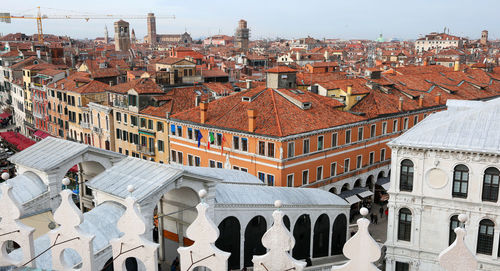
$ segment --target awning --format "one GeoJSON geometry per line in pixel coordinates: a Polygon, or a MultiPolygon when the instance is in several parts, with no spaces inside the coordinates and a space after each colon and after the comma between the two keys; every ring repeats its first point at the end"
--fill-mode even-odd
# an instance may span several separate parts
{"type": "Polygon", "coordinates": [[[78,165],[74,165],[72,168],[71,167],[69,171],[71,172],[75,172],[74,173],[78,172],[78,165]]]}
{"type": "Polygon", "coordinates": [[[389,190],[390,186],[390,182],[380,185],[387,191],[389,190]]]}
{"type": "Polygon", "coordinates": [[[38,138],[43,139],[51,135],[43,131],[39,130],[37,131],[33,134],[33,135],[38,138]]]}
{"type": "Polygon", "coordinates": [[[354,195],[352,196],[350,196],[344,199],[345,200],[350,204],[352,205],[353,204],[360,202],[361,200],[358,196],[354,195]]]}
{"type": "Polygon", "coordinates": [[[390,185],[390,178],[388,177],[384,177],[386,178],[378,178],[376,184],[383,187],[386,191],[389,189],[390,185]]]}
{"type": "Polygon", "coordinates": [[[365,198],[369,197],[373,195],[373,192],[372,192],[368,190],[369,191],[364,191],[358,194],[359,197],[361,198],[365,198]]]}
{"type": "Polygon", "coordinates": [[[5,119],[11,116],[11,114],[6,112],[4,112],[0,114],[0,119],[5,119]]]}

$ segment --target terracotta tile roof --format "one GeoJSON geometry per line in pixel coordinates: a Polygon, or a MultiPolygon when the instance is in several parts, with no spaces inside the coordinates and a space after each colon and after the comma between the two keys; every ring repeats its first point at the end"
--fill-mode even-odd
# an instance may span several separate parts
{"type": "Polygon", "coordinates": [[[286,66],[276,66],[267,70],[266,71],[266,72],[271,73],[287,73],[296,72],[296,70],[286,66]]]}
{"type": "Polygon", "coordinates": [[[48,87],[50,88],[68,91],[84,94],[104,92],[108,85],[90,78],[88,73],[79,72],[75,72],[66,78],[58,81],[59,82],[49,84],[48,87]]]}
{"type": "MultiPolygon", "coordinates": [[[[252,109],[256,111],[256,128],[255,133],[265,135],[279,137],[297,134],[359,121],[365,118],[348,112],[341,111],[335,108],[341,103],[333,99],[308,92],[301,92],[304,94],[294,94],[294,90],[281,89],[277,90],[261,87],[260,87],[232,95],[210,102],[208,108],[208,118],[204,124],[225,129],[244,131],[248,131],[248,119],[247,110],[252,109]],[[310,102],[310,108],[304,109],[298,106],[306,102],[310,102]],[[243,101],[242,97],[249,97],[252,101],[243,101]]],[[[196,107],[171,116],[174,119],[196,123],[200,123],[200,109],[196,107]]]]}
{"type": "Polygon", "coordinates": [[[161,59],[157,61],[156,62],[156,63],[161,64],[171,65],[186,59],[182,58],[168,57],[166,58],[161,59]]]}
{"type": "Polygon", "coordinates": [[[1,57],[16,57],[20,55],[19,51],[15,50],[13,50],[8,52],[7,52],[1,55],[0,56],[1,57]]]}
{"type": "Polygon", "coordinates": [[[233,86],[229,83],[225,83],[214,82],[210,83],[203,83],[203,86],[212,91],[220,95],[228,94],[233,92],[233,86]]]}
{"type": "Polygon", "coordinates": [[[337,80],[346,79],[346,73],[342,72],[319,73],[312,73],[298,72],[296,75],[296,81],[297,85],[301,85],[302,86],[306,85],[310,85],[318,83],[327,82],[333,80],[337,80]]]}
{"type": "Polygon", "coordinates": [[[100,78],[115,77],[120,75],[120,73],[118,69],[114,68],[102,68],[98,69],[94,69],[90,70],[90,75],[91,73],[92,78],[100,78]]]}
{"type": "Polygon", "coordinates": [[[137,78],[139,79],[132,80],[128,82],[109,87],[108,85],[107,90],[114,92],[123,93],[127,93],[130,89],[134,89],[138,94],[145,94],[164,93],[164,92],[161,87],[152,80],[149,78],[137,78]]]}
{"type": "Polygon", "coordinates": [[[163,95],[153,97],[153,100],[157,102],[157,106],[150,105],[140,111],[141,115],[142,114],[150,115],[160,117],[165,117],[167,112],[174,114],[195,107],[195,100],[197,95],[200,95],[202,101],[207,99],[209,95],[203,92],[201,87],[182,87],[180,88],[174,88],[169,90],[163,95]]]}
{"type": "Polygon", "coordinates": [[[26,66],[22,69],[31,70],[39,70],[37,71],[48,69],[57,69],[58,67],[52,64],[46,63],[38,63],[40,64],[35,64],[27,66],[26,66]]]}
{"type": "Polygon", "coordinates": [[[339,66],[338,62],[314,62],[313,64],[312,62],[312,67],[334,67],[339,66]]]}
{"type": "Polygon", "coordinates": [[[355,79],[335,80],[318,83],[319,85],[328,90],[339,89],[343,90],[345,92],[347,91],[347,87],[350,85],[352,86],[352,94],[358,95],[361,94],[366,94],[370,92],[370,88],[366,86],[366,80],[364,79],[360,79],[355,79]]]}
{"type": "Polygon", "coordinates": [[[219,69],[212,69],[210,70],[202,69],[201,74],[204,78],[217,77],[228,77],[229,75],[223,71],[219,69]]]}
{"type": "Polygon", "coordinates": [[[63,70],[50,69],[47,69],[43,70],[37,73],[40,74],[41,74],[49,76],[54,76],[61,73],[65,73],[65,71],[63,70]]]}

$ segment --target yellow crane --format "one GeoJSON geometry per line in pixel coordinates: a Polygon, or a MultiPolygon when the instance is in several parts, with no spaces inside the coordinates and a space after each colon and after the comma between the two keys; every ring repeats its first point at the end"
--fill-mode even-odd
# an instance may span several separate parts
{"type": "MultiPolygon", "coordinates": [[[[0,13],[0,22],[10,23],[12,19],[33,19],[37,21],[38,42],[42,45],[44,41],[43,39],[42,20],[49,19],[82,19],[88,21],[91,19],[146,19],[148,16],[138,15],[77,15],[42,15],[41,12],[40,7],[37,7],[37,16],[29,15],[12,15],[9,13],[0,13]]],[[[174,15],[169,16],[158,16],[155,18],[164,19],[175,19],[174,15]]]]}

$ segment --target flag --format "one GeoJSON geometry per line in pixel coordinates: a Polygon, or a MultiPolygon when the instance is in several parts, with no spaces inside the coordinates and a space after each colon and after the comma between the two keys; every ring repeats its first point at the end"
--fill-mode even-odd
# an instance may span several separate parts
{"type": "Polygon", "coordinates": [[[223,147],[225,140],[224,134],[223,136],[222,134],[221,145],[221,155],[223,155],[223,147]]]}
{"type": "Polygon", "coordinates": [[[209,139],[207,143],[208,149],[210,149],[210,145],[213,144],[214,144],[214,134],[213,132],[209,132],[209,139]]]}
{"type": "Polygon", "coordinates": [[[201,144],[201,140],[203,137],[201,133],[201,131],[198,131],[197,136],[198,146],[199,148],[201,144]]]}
{"type": "Polygon", "coordinates": [[[175,125],[171,125],[171,133],[174,134],[175,134],[176,130],[176,126],[175,125]]]}

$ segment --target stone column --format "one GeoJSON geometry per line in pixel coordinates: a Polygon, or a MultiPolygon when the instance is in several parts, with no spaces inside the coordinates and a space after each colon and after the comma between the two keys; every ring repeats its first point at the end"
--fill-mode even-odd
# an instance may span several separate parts
{"type": "Polygon", "coordinates": [[[493,248],[492,255],[493,259],[497,260],[498,258],[498,250],[499,246],[497,245],[499,241],[500,233],[500,227],[495,227],[494,230],[494,235],[493,248]]]}
{"type": "Polygon", "coordinates": [[[159,202],[158,207],[158,231],[159,251],[159,260],[160,264],[163,264],[165,260],[165,251],[164,236],[163,232],[164,228],[164,220],[163,213],[164,215],[163,208],[163,200],[162,202],[163,197],[162,197],[159,202]]]}
{"type": "Polygon", "coordinates": [[[240,231],[240,268],[242,269],[244,266],[245,261],[244,252],[245,234],[245,228],[242,227],[240,231]]]}
{"type": "Polygon", "coordinates": [[[334,219],[333,221],[330,219],[329,230],[328,247],[328,256],[331,256],[331,252],[332,246],[331,248],[332,243],[333,227],[334,219]]]}
{"type": "Polygon", "coordinates": [[[84,187],[84,183],[82,166],[80,162],[78,165],[78,180],[77,184],[79,187],[79,206],[81,211],[84,212],[83,199],[84,192],[83,194],[84,187]]]}

